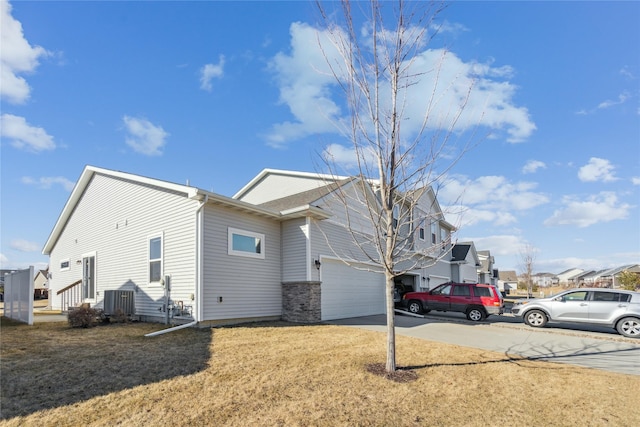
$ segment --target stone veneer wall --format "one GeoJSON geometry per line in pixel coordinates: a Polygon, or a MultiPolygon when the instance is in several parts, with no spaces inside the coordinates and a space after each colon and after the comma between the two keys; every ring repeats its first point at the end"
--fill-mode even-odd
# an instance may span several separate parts
{"type": "Polygon", "coordinates": [[[321,321],[321,282],[317,281],[302,281],[298,282],[286,282],[282,284],[282,302],[283,306],[282,319],[286,321],[301,323],[313,323],[321,321]]]}

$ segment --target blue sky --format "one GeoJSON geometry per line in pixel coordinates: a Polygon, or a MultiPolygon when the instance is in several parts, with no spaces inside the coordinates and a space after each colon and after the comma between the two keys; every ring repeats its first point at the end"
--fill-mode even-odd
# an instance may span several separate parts
{"type": "MultiPolygon", "coordinates": [[[[92,165],[195,186],[230,197],[265,167],[316,172],[320,154],[329,144],[348,161],[348,147],[318,108],[326,108],[336,120],[345,112],[333,86],[317,72],[322,61],[317,48],[318,15],[312,2],[15,2],[0,0],[2,32],[1,59],[1,236],[0,261],[2,268],[45,267],[48,260],[40,252],[84,165],[92,165]]],[[[477,120],[485,138],[447,173],[447,184],[438,197],[445,207],[462,194],[463,217],[450,213],[446,219],[459,225],[458,241],[474,240],[478,250],[490,250],[501,270],[519,270],[522,244],[536,248],[535,271],[560,272],[568,268],[601,269],[640,261],[640,2],[454,2],[437,18],[442,32],[419,54],[426,61],[446,47],[450,50],[441,77],[480,81],[471,106],[490,105],[477,120]]]]}

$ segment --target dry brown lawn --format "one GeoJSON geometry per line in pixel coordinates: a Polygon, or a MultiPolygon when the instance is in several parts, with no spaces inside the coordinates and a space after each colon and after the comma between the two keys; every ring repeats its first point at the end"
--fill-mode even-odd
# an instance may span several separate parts
{"type": "Polygon", "coordinates": [[[1,426],[154,426],[158,425],[223,426],[492,426],[504,425],[575,426],[640,426],[640,378],[554,363],[514,359],[503,354],[397,336],[398,365],[411,368],[417,375],[416,381],[398,383],[367,372],[368,365],[384,362],[385,334],[330,325],[297,326],[285,323],[268,323],[202,330],[186,329],[147,339],[144,334],[162,328],[153,324],[120,324],[73,330],[64,323],[38,323],[32,327],[12,323],[3,318],[1,333],[1,426]]]}

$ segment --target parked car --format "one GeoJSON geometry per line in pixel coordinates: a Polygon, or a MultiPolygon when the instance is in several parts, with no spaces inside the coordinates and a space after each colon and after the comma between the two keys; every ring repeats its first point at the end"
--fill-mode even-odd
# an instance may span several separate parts
{"type": "Polygon", "coordinates": [[[410,312],[416,314],[427,313],[432,310],[441,311],[448,311],[465,313],[468,319],[474,321],[480,321],[493,314],[502,314],[504,305],[502,295],[496,287],[490,284],[458,283],[449,282],[441,285],[428,292],[407,292],[403,297],[402,305],[410,312]]]}
{"type": "Polygon", "coordinates": [[[521,317],[526,324],[533,327],[543,327],[549,322],[564,322],[600,325],[607,325],[612,327],[625,337],[640,338],[640,293],[631,291],[597,288],[574,288],[546,298],[538,298],[516,303],[511,310],[514,315],[521,317]]]}

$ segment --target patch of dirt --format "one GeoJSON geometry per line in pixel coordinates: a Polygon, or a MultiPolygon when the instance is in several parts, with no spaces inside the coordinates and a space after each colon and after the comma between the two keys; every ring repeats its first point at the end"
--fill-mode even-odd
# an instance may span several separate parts
{"type": "Polygon", "coordinates": [[[414,381],[418,379],[418,375],[415,371],[399,367],[393,372],[387,372],[385,363],[366,364],[366,370],[370,373],[375,375],[380,376],[392,381],[400,383],[405,383],[414,381]]]}

